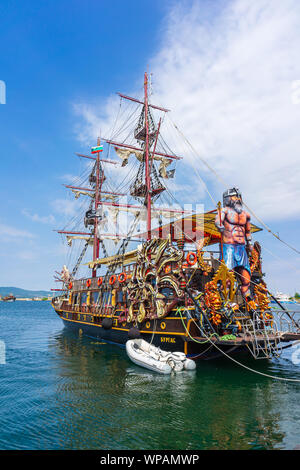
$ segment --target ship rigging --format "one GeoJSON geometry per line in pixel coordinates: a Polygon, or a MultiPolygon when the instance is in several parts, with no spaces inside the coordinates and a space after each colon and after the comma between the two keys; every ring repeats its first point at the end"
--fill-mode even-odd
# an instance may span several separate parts
{"type": "Polygon", "coordinates": [[[80,158],[87,159],[92,165],[84,174],[83,184],[65,185],[77,199],[85,197],[85,213],[82,221],[75,217],[72,228],[58,230],[72,246],[78,239],[84,245],[70,274],[66,266],[57,281],[62,283],[61,294],[53,299],[52,305],[66,326],[79,330],[90,336],[121,345],[131,338],[143,338],[164,349],[183,352],[190,357],[207,359],[235,353],[245,353],[256,359],[280,355],[282,343],[300,339],[299,325],[294,315],[283,308],[279,316],[270,306],[270,294],[267,288],[262,270],[261,245],[257,242],[251,243],[252,234],[262,230],[250,221],[250,216],[243,208],[242,195],[236,187],[224,192],[223,207],[220,203],[210,211],[201,213],[174,204],[175,199],[168,187],[182,158],[169,148],[161,133],[165,115],[169,110],[150,103],[148,76],[145,72],[142,101],[119,93],[121,100],[129,101],[135,108],[122,118],[124,122],[117,133],[114,125],[111,137],[99,138],[90,155],[78,154],[80,158]],[[91,270],[91,274],[84,277],[77,276],[83,265],[91,270]],[[83,263],[92,246],[93,259],[83,263]],[[131,122],[135,122],[133,132],[128,134],[131,122]],[[120,221],[120,215],[123,211],[127,216],[120,221]],[[113,151],[121,165],[111,155],[113,151]],[[102,158],[105,145],[107,156],[102,158]],[[120,176],[127,167],[127,174],[120,176]],[[158,113],[158,119],[154,119],[154,113],[158,113]],[[110,176],[107,167],[112,168],[110,176]]]}

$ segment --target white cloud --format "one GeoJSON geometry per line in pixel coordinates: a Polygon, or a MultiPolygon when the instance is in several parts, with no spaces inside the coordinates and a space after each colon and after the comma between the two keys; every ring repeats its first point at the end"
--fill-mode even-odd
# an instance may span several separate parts
{"type": "Polygon", "coordinates": [[[25,230],[19,229],[16,228],[5,224],[0,224],[0,236],[2,240],[8,241],[12,238],[17,238],[21,239],[25,238],[30,239],[35,238],[35,235],[25,230]]]}
{"type": "MultiPolygon", "coordinates": [[[[96,144],[96,140],[99,135],[104,136],[107,138],[113,138],[115,133],[118,129],[120,122],[116,122],[116,118],[120,107],[120,98],[114,94],[106,98],[105,102],[102,101],[90,104],[88,103],[75,103],[73,106],[73,110],[74,114],[83,119],[84,126],[81,120],[76,127],[76,134],[79,141],[84,145],[92,145],[96,144]]],[[[130,109],[139,107],[136,104],[131,104],[130,109]]]]}
{"type": "Polygon", "coordinates": [[[16,258],[26,261],[31,261],[37,259],[38,253],[35,251],[24,250],[17,253],[16,258]]]}
{"type": "MultiPolygon", "coordinates": [[[[180,127],[200,153],[217,171],[228,184],[239,186],[249,204],[259,215],[274,219],[300,215],[299,197],[300,161],[299,155],[300,139],[299,127],[300,107],[293,104],[291,89],[292,83],[300,77],[300,63],[297,58],[300,45],[300,5],[298,1],[261,0],[257,2],[239,0],[231,2],[216,16],[209,20],[203,10],[204,2],[194,2],[190,9],[176,7],[170,15],[161,51],[153,58],[152,67],[154,73],[158,100],[174,110],[173,121],[178,122],[180,127]]],[[[192,155],[187,153],[187,157],[191,162],[192,155]]]]}
{"type": "Polygon", "coordinates": [[[67,199],[55,199],[52,203],[53,210],[59,214],[61,214],[68,217],[70,216],[74,216],[76,214],[78,209],[78,205],[75,200],[67,199]]]}
{"type": "Polygon", "coordinates": [[[65,184],[70,183],[68,184],[73,184],[73,185],[77,183],[78,181],[78,175],[68,174],[70,173],[59,176],[59,179],[64,181],[65,184]]]}
{"type": "Polygon", "coordinates": [[[51,224],[55,223],[55,217],[51,214],[47,216],[40,216],[37,214],[31,214],[27,209],[23,209],[22,212],[22,214],[28,218],[33,221],[42,223],[47,224],[51,224]]]}
{"type": "MultiPolygon", "coordinates": [[[[300,3],[296,0],[261,0],[257,3],[246,0],[237,0],[221,4],[217,10],[210,1],[179,2],[169,13],[161,39],[161,50],[152,58],[151,67],[155,94],[152,100],[173,110],[172,117],[197,150],[216,170],[228,184],[240,187],[248,204],[258,215],[268,219],[279,219],[300,217],[300,206],[297,202],[300,198],[300,160],[299,156],[300,140],[299,124],[300,106],[294,99],[294,85],[300,78],[299,52],[300,48],[300,3]]],[[[80,123],[79,140],[90,143],[99,133],[100,126],[105,132],[113,127],[113,120],[118,108],[118,98],[108,97],[99,114],[96,107],[86,104],[77,104],[74,108],[85,124],[80,123]]],[[[178,152],[185,150],[186,162],[197,166],[209,181],[211,176],[201,162],[195,158],[185,145],[175,144],[175,140],[170,144],[178,152]]],[[[216,185],[212,188],[216,201],[220,199],[222,188],[216,185]]],[[[195,183],[192,191],[198,190],[195,183]]],[[[184,174],[182,163],[179,168],[184,174]]]]}

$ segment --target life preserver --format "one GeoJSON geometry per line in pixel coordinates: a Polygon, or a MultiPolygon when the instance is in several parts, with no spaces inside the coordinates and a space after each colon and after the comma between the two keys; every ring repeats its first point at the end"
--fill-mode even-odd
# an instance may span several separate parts
{"type": "Polygon", "coordinates": [[[91,279],[88,279],[86,282],[86,286],[89,287],[90,287],[91,283],[91,279]]]}
{"type": "Polygon", "coordinates": [[[197,261],[197,255],[195,253],[191,252],[189,252],[186,258],[187,263],[191,266],[193,266],[197,261]],[[191,259],[192,256],[192,261],[191,259]]]}
{"type": "Polygon", "coordinates": [[[99,279],[98,277],[97,285],[100,287],[102,285],[103,279],[101,276],[99,279]]]}
{"type": "Polygon", "coordinates": [[[109,280],[109,284],[112,285],[115,283],[116,279],[116,275],[112,275],[109,280]]]}
{"type": "Polygon", "coordinates": [[[125,282],[127,278],[127,276],[125,272],[123,272],[119,274],[118,277],[118,281],[121,283],[125,282]]]}
{"type": "Polygon", "coordinates": [[[69,282],[68,287],[68,289],[72,289],[73,285],[72,282],[69,282]]]}

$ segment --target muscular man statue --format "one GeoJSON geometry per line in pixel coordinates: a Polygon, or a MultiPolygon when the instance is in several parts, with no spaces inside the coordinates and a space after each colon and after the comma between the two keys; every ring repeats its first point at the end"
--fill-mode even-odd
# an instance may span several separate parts
{"type": "Polygon", "coordinates": [[[229,270],[235,270],[240,276],[242,285],[240,290],[245,297],[250,285],[250,267],[246,247],[251,251],[250,240],[251,242],[250,221],[250,216],[243,208],[241,192],[236,188],[232,188],[223,193],[223,206],[222,210],[218,212],[214,223],[221,233],[222,238],[223,258],[225,263],[229,270]]]}

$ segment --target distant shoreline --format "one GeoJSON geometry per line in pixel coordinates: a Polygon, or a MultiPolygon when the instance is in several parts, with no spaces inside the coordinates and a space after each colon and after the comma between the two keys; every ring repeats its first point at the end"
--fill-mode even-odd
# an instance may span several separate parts
{"type": "Polygon", "coordinates": [[[52,299],[54,293],[49,290],[35,290],[23,289],[18,287],[10,286],[0,286],[0,301],[8,297],[14,298],[17,300],[26,300],[24,301],[33,300],[41,300],[48,299],[46,300],[52,299]]]}
{"type": "Polygon", "coordinates": [[[3,300],[3,298],[0,298],[0,302],[5,302],[5,303],[13,301],[42,301],[46,302],[47,301],[51,301],[52,299],[52,297],[44,298],[24,298],[16,297],[15,299],[11,300],[3,300]]]}

